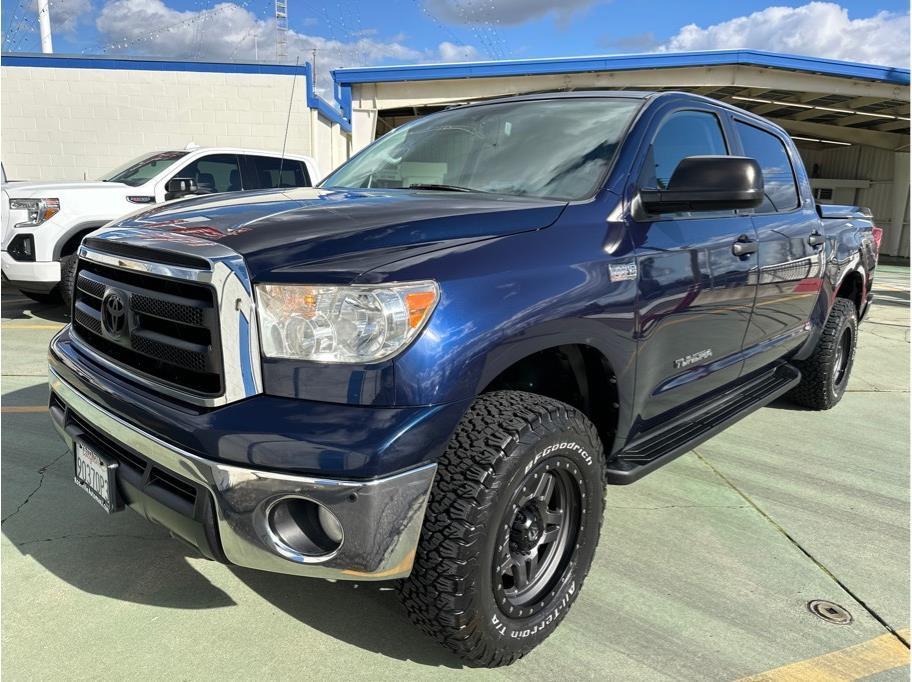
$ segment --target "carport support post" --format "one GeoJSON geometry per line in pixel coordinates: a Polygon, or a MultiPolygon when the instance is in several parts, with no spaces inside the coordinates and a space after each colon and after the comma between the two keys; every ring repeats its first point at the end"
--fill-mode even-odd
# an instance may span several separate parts
{"type": "Polygon", "coordinates": [[[352,129],[351,154],[354,155],[373,141],[375,136],[378,116],[378,111],[375,109],[353,109],[352,114],[352,129]]]}
{"type": "Polygon", "coordinates": [[[907,256],[908,252],[904,253],[902,244],[903,236],[903,228],[910,191],[910,154],[906,152],[894,152],[894,168],[891,223],[890,228],[884,236],[886,243],[882,245],[881,252],[887,255],[898,256],[907,256]]]}

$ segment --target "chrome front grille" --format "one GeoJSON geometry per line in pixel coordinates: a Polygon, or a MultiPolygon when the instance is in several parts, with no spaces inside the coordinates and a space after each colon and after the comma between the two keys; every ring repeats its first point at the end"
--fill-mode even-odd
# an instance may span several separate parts
{"type": "Polygon", "coordinates": [[[92,234],[80,248],[73,303],[72,330],[77,346],[93,359],[129,379],[160,392],[194,404],[213,406],[245,398],[261,391],[259,349],[252,289],[242,257],[219,244],[193,237],[143,229],[128,230],[108,228],[92,234]],[[188,263],[195,267],[185,267],[174,263],[188,263]]]}
{"type": "Polygon", "coordinates": [[[218,330],[218,315],[214,292],[208,285],[174,280],[100,264],[89,260],[82,260],[78,267],[74,296],[73,327],[84,343],[130,369],[192,393],[211,397],[222,394],[222,372],[218,330]],[[104,322],[106,299],[113,291],[126,302],[124,329],[121,334],[113,334],[104,322]]]}

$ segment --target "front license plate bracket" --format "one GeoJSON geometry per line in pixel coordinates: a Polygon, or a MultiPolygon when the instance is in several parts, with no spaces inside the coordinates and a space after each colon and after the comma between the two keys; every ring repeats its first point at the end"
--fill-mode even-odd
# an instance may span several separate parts
{"type": "Polygon", "coordinates": [[[85,491],[108,513],[114,513],[123,509],[123,504],[117,488],[117,475],[118,463],[112,458],[104,454],[91,444],[80,438],[76,438],[74,446],[74,482],[85,491]]]}

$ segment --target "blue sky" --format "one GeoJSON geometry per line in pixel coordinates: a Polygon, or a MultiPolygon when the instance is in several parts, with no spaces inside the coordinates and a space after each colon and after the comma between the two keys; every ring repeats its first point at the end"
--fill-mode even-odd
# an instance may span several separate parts
{"type": "MultiPolygon", "coordinates": [[[[774,3],[758,0],[723,3],[711,0],[679,2],[608,0],[389,0],[366,2],[345,0],[289,0],[289,59],[309,59],[313,48],[318,50],[318,70],[355,65],[512,58],[746,47],[908,67],[909,3],[898,0],[774,3]]],[[[52,0],[51,10],[56,53],[153,55],[189,59],[274,59],[273,0],[235,0],[227,3],[208,0],[52,0]]],[[[3,50],[36,51],[39,47],[33,0],[2,0],[3,50]]]]}

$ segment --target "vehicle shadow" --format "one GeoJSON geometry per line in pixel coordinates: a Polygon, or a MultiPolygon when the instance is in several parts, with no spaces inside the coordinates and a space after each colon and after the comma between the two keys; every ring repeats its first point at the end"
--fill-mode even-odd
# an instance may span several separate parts
{"type": "Polygon", "coordinates": [[[4,319],[12,320],[35,319],[63,323],[68,322],[68,316],[63,303],[41,303],[34,301],[23,294],[7,285],[3,285],[0,308],[4,319]]]}
{"type": "MultiPolygon", "coordinates": [[[[6,413],[2,417],[3,474],[0,478],[0,531],[7,542],[5,551],[18,551],[64,582],[81,591],[126,602],[176,609],[199,610],[238,607],[236,618],[246,618],[243,609],[262,609],[267,605],[251,603],[248,596],[241,605],[231,596],[231,589],[216,586],[194,565],[200,557],[196,550],[169,536],[168,532],[129,510],[109,516],[72,482],[72,459],[50,422],[47,412],[6,413]]],[[[375,583],[332,582],[211,564],[206,566],[230,572],[272,607],[280,609],[303,624],[340,641],[385,656],[437,667],[461,668],[460,662],[407,621],[391,582],[375,583]]],[[[4,394],[3,406],[39,406],[47,403],[47,385],[38,384],[4,394]]],[[[3,582],[16,581],[15,571],[3,571],[3,582]]],[[[294,642],[296,634],[294,630],[287,632],[285,642],[294,642]]]]}
{"type": "Polygon", "coordinates": [[[391,582],[363,582],[342,581],[334,582],[268,573],[233,567],[232,571],[249,587],[273,605],[302,623],[337,639],[366,650],[396,659],[437,667],[462,668],[463,664],[452,654],[424,634],[409,621],[398,601],[395,584],[391,582]]]}

